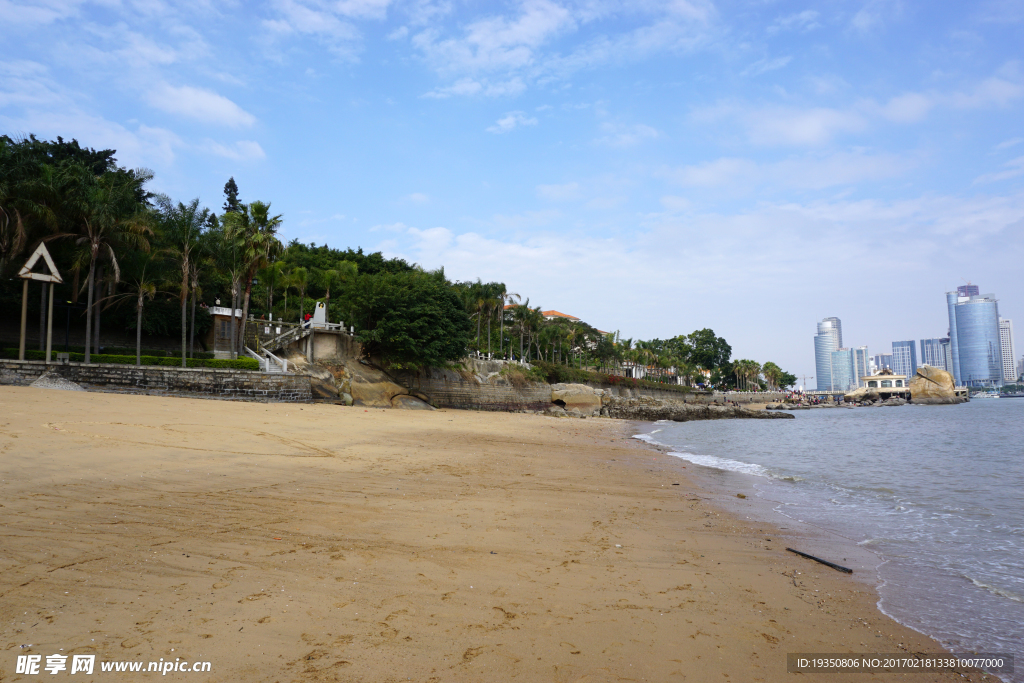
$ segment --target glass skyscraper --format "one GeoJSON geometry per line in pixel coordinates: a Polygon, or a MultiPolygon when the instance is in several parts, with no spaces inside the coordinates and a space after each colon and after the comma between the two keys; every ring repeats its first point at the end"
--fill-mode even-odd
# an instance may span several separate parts
{"type": "Polygon", "coordinates": [[[847,391],[857,387],[855,351],[850,348],[842,348],[831,353],[831,388],[835,391],[847,391]]]}
{"type": "Polygon", "coordinates": [[[1002,385],[1003,380],[1002,344],[1000,337],[998,302],[993,295],[972,294],[973,290],[961,286],[957,292],[948,292],[946,296],[950,327],[950,342],[954,377],[958,386],[991,387],[1002,385]],[[959,295],[962,289],[968,295],[959,295]]]}
{"type": "Polygon", "coordinates": [[[863,386],[860,378],[870,375],[870,361],[867,346],[862,346],[854,349],[854,357],[855,371],[853,387],[863,386]]]}
{"type": "Polygon", "coordinates": [[[946,359],[945,346],[943,342],[948,341],[942,338],[920,339],[920,360],[922,365],[927,365],[946,370],[946,359]]]}
{"type": "Polygon", "coordinates": [[[818,391],[828,391],[833,389],[832,382],[832,353],[842,347],[841,321],[837,318],[831,317],[824,319],[817,324],[817,333],[814,339],[816,375],[816,385],[818,391]]]}
{"type": "Polygon", "coordinates": [[[892,342],[893,360],[893,372],[897,375],[904,375],[908,380],[913,377],[916,373],[918,365],[916,350],[916,346],[913,340],[892,342]]]}

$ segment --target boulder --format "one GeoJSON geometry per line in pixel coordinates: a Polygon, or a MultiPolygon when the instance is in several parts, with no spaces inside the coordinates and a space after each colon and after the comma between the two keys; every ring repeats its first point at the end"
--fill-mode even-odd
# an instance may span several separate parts
{"type": "Polygon", "coordinates": [[[960,403],[961,399],[955,395],[954,380],[949,372],[932,366],[924,365],[919,367],[914,377],[910,381],[909,385],[911,396],[911,402],[917,404],[951,404],[960,403]]]}
{"type": "Polygon", "coordinates": [[[875,388],[860,387],[844,395],[844,401],[851,403],[858,403],[867,401],[872,402],[881,399],[878,392],[875,388]]]}
{"type": "Polygon", "coordinates": [[[552,396],[551,401],[571,414],[575,410],[582,416],[593,416],[601,414],[603,391],[586,385],[578,384],[553,384],[551,388],[552,396]]]}
{"type": "Polygon", "coordinates": [[[436,410],[433,406],[419,398],[411,395],[397,395],[392,398],[391,403],[392,408],[408,410],[436,410]]]}

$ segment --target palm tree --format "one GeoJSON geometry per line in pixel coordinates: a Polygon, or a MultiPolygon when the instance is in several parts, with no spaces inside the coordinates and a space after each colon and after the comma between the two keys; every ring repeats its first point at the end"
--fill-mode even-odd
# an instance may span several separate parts
{"type": "Polygon", "coordinates": [[[321,286],[325,287],[325,316],[328,321],[331,319],[329,314],[330,310],[330,291],[332,286],[336,286],[354,277],[358,271],[356,263],[344,260],[336,263],[334,269],[327,269],[313,272],[315,277],[321,286]]]}
{"type": "Polygon", "coordinates": [[[204,232],[209,216],[209,209],[199,209],[199,198],[194,199],[187,205],[178,201],[176,206],[167,196],[159,196],[156,201],[160,211],[162,232],[168,244],[167,251],[178,264],[181,276],[179,288],[179,295],[181,311],[181,367],[187,367],[187,331],[186,318],[187,302],[190,289],[190,281],[198,283],[198,265],[193,262],[197,259],[204,232]]]}
{"type": "Polygon", "coordinates": [[[299,321],[302,322],[304,315],[304,301],[307,287],[309,283],[309,274],[306,268],[302,267],[298,267],[292,270],[291,276],[292,286],[298,289],[300,293],[300,310],[299,321]]]}
{"type": "Polygon", "coordinates": [[[237,311],[240,304],[241,280],[244,275],[245,265],[241,259],[240,240],[226,231],[222,224],[209,230],[213,261],[219,271],[229,275],[231,300],[230,331],[231,347],[229,351],[231,359],[237,358],[237,347],[235,341],[237,337],[237,331],[235,311],[237,311]]]}
{"type": "Polygon", "coordinates": [[[253,279],[257,271],[275,258],[283,249],[276,235],[282,221],[282,216],[270,216],[270,204],[256,200],[247,205],[244,212],[228,212],[223,216],[227,235],[238,240],[240,255],[245,274],[241,332],[235,343],[239,352],[244,344],[244,331],[249,309],[253,279]]]}
{"type": "Polygon", "coordinates": [[[501,326],[499,336],[499,352],[504,359],[504,351],[503,347],[504,335],[505,305],[514,301],[518,303],[521,301],[521,296],[513,292],[508,292],[503,284],[499,293],[501,309],[501,326]]]}
{"type": "Polygon", "coordinates": [[[77,234],[57,234],[47,238],[73,237],[76,243],[86,248],[89,262],[84,361],[91,362],[90,352],[97,262],[104,258],[110,262],[116,282],[121,277],[116,252],[117,248],[134,249],[148,249],[149,217],[137,196],[143,185],[152,178],[152,172],[141,170],[126,174],[107,173],[97,178],[84,164],[76,162],[62,166],[59,182],[64,188],[64,210],[77,229],[77,234]]]}

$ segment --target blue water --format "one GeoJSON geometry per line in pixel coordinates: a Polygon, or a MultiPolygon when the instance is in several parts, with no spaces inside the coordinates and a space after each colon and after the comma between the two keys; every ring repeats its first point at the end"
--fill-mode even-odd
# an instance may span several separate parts
{"type": "MultiPolygon", "coordinates": [[[[795,420],[742,420],[656,424],[641,430],[686,461],[736,474],[726,475],[753,483],[759,497],[770,502],[778,512],[840,534],[879,555],[880,608],[902,623],[937,638],[945,647],[958,652],[1024,653],[1024,398],[1020,399],[980,399],[964,405],[811,410],[794,412],[795,420]]],[[[1010,680],[1024,681],[1024,657],[1018,657],[1021,665],[1010,680]]]]}

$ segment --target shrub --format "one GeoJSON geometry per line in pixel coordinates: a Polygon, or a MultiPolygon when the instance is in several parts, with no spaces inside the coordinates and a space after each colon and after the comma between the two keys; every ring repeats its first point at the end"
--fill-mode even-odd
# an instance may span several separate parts
{"type": "Polygon", "coordinates": [[[540,361],[532,361],[533,369],[542,374],[547,382],[551,384],[562,383],[602,384],[622,387],[656,389],[679,393],[691,393],[691,387],[665,383],[644,379],[637,379],[616,375],[584,370],[567,366],[540,361]]]}
{"type": "MultiPolygon", "coordinates": [[[[213,359],[196,358],[187,360],[187,368],[210,368],[252,370],[259,370],[259,362],[252,358],[226,359],[213,359]]],[[[90,362],[104,364],[136,365],[136,355],[91,354],[90,362]]],[[[141,365],[152,366],[180,367],[181,359],[176,357],[140,356],[141,365]]],[[[27,360],[45,360],[45,351],[34,350],[26,350],[25,356],[27,360]]],[[[18,355],[18,349],[3,349],[1,356],[5,358],[16,359],[18,355]]],[[[68,360],[75,362],[84,362],[84,354],[71,352],[68,360]]],[[[57,352],[53,351],[54,359],[57,352]]]]}

